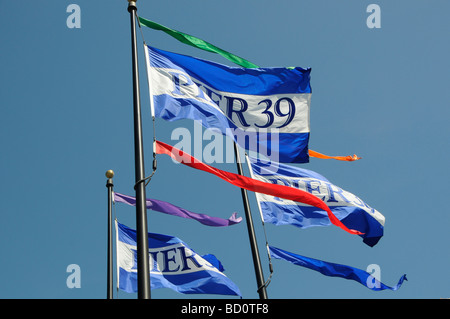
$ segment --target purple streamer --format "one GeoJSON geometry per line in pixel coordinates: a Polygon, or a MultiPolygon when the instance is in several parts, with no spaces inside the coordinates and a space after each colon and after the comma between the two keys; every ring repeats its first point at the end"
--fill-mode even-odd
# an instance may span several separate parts
{"type": "MultiPolygon", "coordinates": [[[[233,213],[229,219],[225,219],[217,217],[213,217],[208,215],[195,213],[166,202],[160,200],[150,199],[146,199],[146,204],[147,208],[156,211],[167,214],[184,218],[193,219],[205,225],[210,226],[217,227],[230,226],[242,222],[242,217],[237,217],[237,213],[233,213]]],[[[114,192],[114,201],[123,203],[134,206],[136,205],[136,201],[135,197],[130,196],[114,192]]]]}

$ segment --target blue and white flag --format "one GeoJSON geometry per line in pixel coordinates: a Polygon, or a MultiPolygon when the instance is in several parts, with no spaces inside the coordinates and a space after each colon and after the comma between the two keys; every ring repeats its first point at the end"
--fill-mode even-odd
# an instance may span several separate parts
{"type": "MultiPolygon", "coordinates": [[[[300,189],[312,194],[324,201],[339,220],[349,228],[362,232],[363,242],[372,247],[376,244],[383,235],[385,219],[383,215],[353,194],[334,185],[321,175],[309,170],[289,165],[272,162],[266,165],[260,161],[249,158],[250,171],[253,178],[265,182],[284,185],[300,189]]],[[[306,228],[314,226],[327,226],[331,224],[326,212],[309,205],[264,194],[256,193],[257,199],[264,222],[280,225],[293,225],[302,228],[306,228]]]]}
{"type": "Polygon", "coordinates": [[[402,285],[404,280],[407,280],[406,275],[401,276],[396,286],[391,287],[386,285],[369,273],[363,270],[345,265],[327,262],[320,260],[307,257],[292,253],[275,247],[269,246],[269,249],[271,257],[284,260],[303,267],[319,272],[324,275],[334,277],[339,277],[356,281],[370,289],[375,291],[379,291],[387,289],[394,290],[398,290],[402,285]]]}
{"type": "Polygon", "coordinates": [[[147,70],[152,111],[152,115],[170,121],[185,119],[200,121],[204,127],[215,130],[229,137],[245,149],[255,151],[277,162],[290,162],[305,163],[309,161],[308,146],[310,127],[309,119],[311,94],[310,79],[310,69],[297,68],[254,68],[230,67],[213,62],[157,49],[146,45],[147,70]]]}
{"type": "MultiPolygon", "coordinates": [[[[209,294],[232,295],[241,296],[239,288],[227,277],[223,273],[223,267],[219,260],[213,255],[208,255],[200,256],[192,250],[182,241],[175,237],[152,233],[148,233],[151,289],[164,288],[170,288],[178,292],[186,294],[209,294]]],[[[137,292],[137,256],[136,231],[116,221],[117,239],[116,243],[117,255],[118,285],[120,289],[129,293],[137,292]]]]}

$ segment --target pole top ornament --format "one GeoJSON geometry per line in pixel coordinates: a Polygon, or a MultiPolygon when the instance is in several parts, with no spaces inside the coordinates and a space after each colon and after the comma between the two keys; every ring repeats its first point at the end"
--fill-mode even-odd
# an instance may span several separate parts
{"type": "Polygon", "coordinates": [[[107,178],[113,178],[114,176],[114,171],[112,170],[107,170],[105,174],[107,178]]]}

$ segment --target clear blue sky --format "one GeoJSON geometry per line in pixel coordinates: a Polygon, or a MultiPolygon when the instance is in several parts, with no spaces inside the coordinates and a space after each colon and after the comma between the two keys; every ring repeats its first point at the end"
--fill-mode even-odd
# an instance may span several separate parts
{"type": "MultiPolygon", "coordinates": [[[[449,1],[426,1],[253,1],[148,1],[138,0],[138,14],[167,26],[202,38],[262,66],[299,66],[312,68],[311,149],[330,155],[359,155],[363,159],[353,163],[314,159],[300,166],[318,172],[335,184],[357,195],[386,216],[385,235],[374,248],[367,247],[360,239],[332,226],[302,230],[294,227],[265,225],[270,244],[306,256],[365,269],[370,264],[380,265],[382,282],[393,286],[405,272],[409,280],[397,291],[374,292],[353,281],[328,277],[279,260],[273,260],[274,274],[267,291],[270,298],[302,299],[307,298],[449,298],[450,241],[448,208],[449,108],[449,1]],[[381,29],[368,29],[366,8],[372,2],[381,7],[381,29]]],[[[133,195],[134,169],[130,24],[126,1],[8,1],[0,0],[0,99],[1,103],[0,212],[1,298],[106,298],[107,193],[105,171],[115,170],[114,184],[117,192],[133,195]],[[68,29],[66,8],[73,2],[81,7],[81,28],[68,29]],[[81,269],[81,288],[68,289],[66,267],[77,263],[81,269]]],[[[258,298],[245,223],[225,228],[212,228],[187,220],[148,211],[148,231],[180,237],[200,254],[214,253],[223,263],[227,274],[240,288],[244,298],[258,298]]],[[[228,218],[234,211],[244,218],[240,190],[210,175],[179,165],[164,156],[158,158],[158,169],[147,189],[148,197],[167,201],[192,211],[228,218]]],[[[227,63],[222,57],[188,47],[160,32],[143,28],[145,41],[158,48],[227,63]]],[[[150,173],[152,130],[142,49],[139,45],[146,171],[150,173]]],[[[253,193],[249,193],[265,277],[269,274],[263,231],[253,193]]],[[[178,127],[194,128],[191,121],[171,123],[157,120],[157,138],[171,144],[171,132],[178,127]]],[[[115,214],[120,222],[135,228],[135,208],[116,203],[115,214]]],[[[209,298],[218,296],[187,296],[163,289],[152,291],[152,298],[209,298]]],[[[236,173],[236,164],[213,164],[219,168],[236,173]]],[[[120,291],[118,298],[137,298],[120,291]]]]}

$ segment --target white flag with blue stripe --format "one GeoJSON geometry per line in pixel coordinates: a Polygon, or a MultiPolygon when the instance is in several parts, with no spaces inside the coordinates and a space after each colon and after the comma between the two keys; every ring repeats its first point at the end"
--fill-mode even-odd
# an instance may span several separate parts
{"type": "Polygon", "coordinates": [[[147,69],[151,97],[152,115],[170,121],[189,119],[199,121],[206,128],[218,130],[223,134],[230,137],[245,149],[255,151],[277,162],[290,162],[305,163],[309,161],[308,146],[310,127],[310,102],[311,98],[310,75],[311,69],[295,68],[250,68],[231,67],[213,62],[157,49],[146,45],[147,69]]]}
{"type": "MultiPolygon", "coordinates": [[[[231,295],[241,296],[240,290],[228,277],[223,274],[224,270],[219,260],[213,255],[208,255],[200,256],[191,249],[182,241],[175,237],[152,233],[148,233],[150,269],[150,279],[151,289],[164,288],[169,288],[181,293],[188,294],[208,294],[231,295]]],[[[136,231],[116,221],[117,238],[116,242],[117,256],[118,288],[122,290],[131,293],[137,292],[137,256],[136,231]]]]}
{"type": "MultiPolygon", "coordinates": [[[[311,193],[325,202],[337,218],[348,228],[362,232],[363,242],[370,246],[374,246],[383,235],[385,219],[383,215],[353,194],[334,185],[323,176],[313,171],[289,165],[272,162],[266,165],[260,161],[249,158],[250,170],[253,178],[265,182],[293,187],[311,193]]],[[[293,225],[302,228],[306,228],[314,226],[327,226],[331,224],[326,212],[315,207],[298,202],[275,197],[257,192],[257,199],[260,206],[262,217],[265,222],[277,225],[293,225]]]]}

